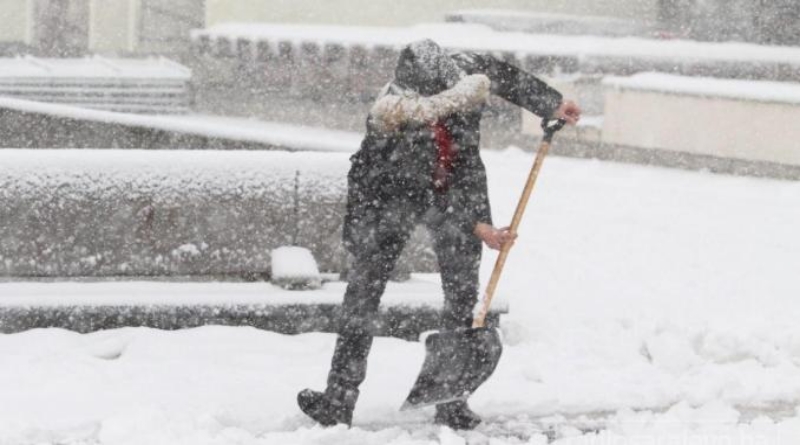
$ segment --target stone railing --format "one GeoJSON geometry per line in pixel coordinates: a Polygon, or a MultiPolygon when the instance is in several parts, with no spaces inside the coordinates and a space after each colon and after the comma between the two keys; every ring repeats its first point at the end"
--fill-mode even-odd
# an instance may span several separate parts
{"type": "Polygon", "coordinates": [[[449,23],[402,28],[387,28],[253,24],[226,24],[193,32],[194,68],[200,84],[220,82],[240,85],[245,88],[257,85],[314,97],[370,97],[389,79],[400,48],[413,40],[432,38],[448,49],[490,52],[529,71],[542,74],[575,73],[629,74],[644,71],[652,71],[733,78],[753,78],[775,80],[800,80],[800,49],[737,43],[716,43],[689,41],[498,32],[482,25],[449,23]]]}

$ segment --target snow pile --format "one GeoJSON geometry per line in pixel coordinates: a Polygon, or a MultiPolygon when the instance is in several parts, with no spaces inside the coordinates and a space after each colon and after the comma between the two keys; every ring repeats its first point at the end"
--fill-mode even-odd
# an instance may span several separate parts
{"type": "Polygon", "coordinates": [[[317,289],[321,287],[322,281],[317,264],[311,252],[305,248],[293,246],[284,246],[272,250],[271,255],[271,282],[287,289],[317,289]]]}
{"type": "Polygon", "coordinates": [[[800,83],[723,79],[703,77],[691,77],[649,72],[637,74],[629,77],[606,77],[603,81],[604,86],[617,89],[680,94],[707,97],[718,97],[730,99],[792,104],[796,105],[800,104],[800,83]]]}

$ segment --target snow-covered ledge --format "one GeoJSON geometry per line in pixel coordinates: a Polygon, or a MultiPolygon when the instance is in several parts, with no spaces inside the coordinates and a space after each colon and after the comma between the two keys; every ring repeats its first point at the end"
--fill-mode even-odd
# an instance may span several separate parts
{"type": "Polygon", "coordinates": [[[46,103],[20,99],[0,97],[0,147],[19,148],[137,148],[160,149],[188,148],[195,149],[270,149],[292,151],[352,152],[359,146],[361,134],[318,128],[260,121],[252,119],[193,114],[185,115],[173,115],[137,114],[88,109],[70,105],[46,103]]]}
{"type": "Polygon", "coordinates": [[[760,161],[800,166],[800,124],[800,84],[779,82],[734,80],[680,76],[652,73],[643,73],[628,77],[612,77],[604,80],[605,94],[605,108],[601,139],[604,144],[663,150],[750,161],[760,161]]]}
{"type": "MultiPolygon", "coordinates": [[[[209,325],[250,326],[287,334],[317,331],[336,332],[339,319],[339,309],[347,284],[340,281],[326,282],[320,289],[307,291],[290,291],[264,282],[198,282],[174,280],[153,282],[112,280],[108,281],[61,281],[51,282],[38,280],[21,282],[0,282],[0,333],[14,333],[36,328],[54,327],[81,332],[86,332],[130,326],[144,326],[161,329],[177,329],[209,325]]],[[[378,334],[416,340],[421,332],[438,328],[443,299],[439,274],[413,274],[407,282],[389,282],[374,326],[378,334]]],[[[490,324],[499,324],[500,315],[508,312],[508,301],[500,295],[492,307],[489,319],[490,324]]]]}

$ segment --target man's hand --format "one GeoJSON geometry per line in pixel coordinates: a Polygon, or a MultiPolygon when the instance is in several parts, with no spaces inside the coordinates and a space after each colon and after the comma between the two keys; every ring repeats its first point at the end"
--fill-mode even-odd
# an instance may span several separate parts
{"type": "Polygon", "coordinates": [[[552,115],[552,118],[561,119],[565,121],[570,125],[575,125],[579,121],[582,112],[578,105],[574,102],[568,100],[561,103],[561,104],[552,115]]]}
{"type": "Polygon", "coordinates": [[[486,223],[478,223],[475,227],[474,234],[483,241],[486,245],[492,249],[499,250],[503,248],[507,244],[511,246],[517,238],[517,234],[511,232],[509,227],[498,229],[486,223]]]}

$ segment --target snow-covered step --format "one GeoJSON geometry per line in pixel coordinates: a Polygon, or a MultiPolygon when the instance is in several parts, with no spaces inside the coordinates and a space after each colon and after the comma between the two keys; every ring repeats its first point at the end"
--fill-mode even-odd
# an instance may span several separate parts
{"type": "MultiPolygon", "coordinates": [[[[129,281],[102,281],[0,282],[0,333],[12,333],[35,328],[54,327],[85,332],[129,326],[144,326],[162,329],[188,328],[204,325],[245,325],[287,334],[317,331],[335,332],[338,322],[338,309],[345,291],[346,283],[338,281],[324,283],[319,289],[299,292],[284,289],[268,283],[227,282],[129,281]]],[[[420,333],[437,328],[443,299],[440,281],[437,274],[413,274],[411,279],[403,283],[390,282],[383,297],[376,327],[380,334],[416,340],[420,333]]],[[[508,302],[501,298],[495,301],[490,318],[492,323],[499,323],[499,315],[508,311],[508,302]]]]}
{"type": "Polygon", "coordinates": [[[180,64],[164,58],[132,59],[95,57],[74,59],[43,59],[31,57],[0,58],[0,96],[34,101],[60,103],[95,109],[125,112],[169,114],[181,114],[189,111],[191,70],[180,64]]]}

